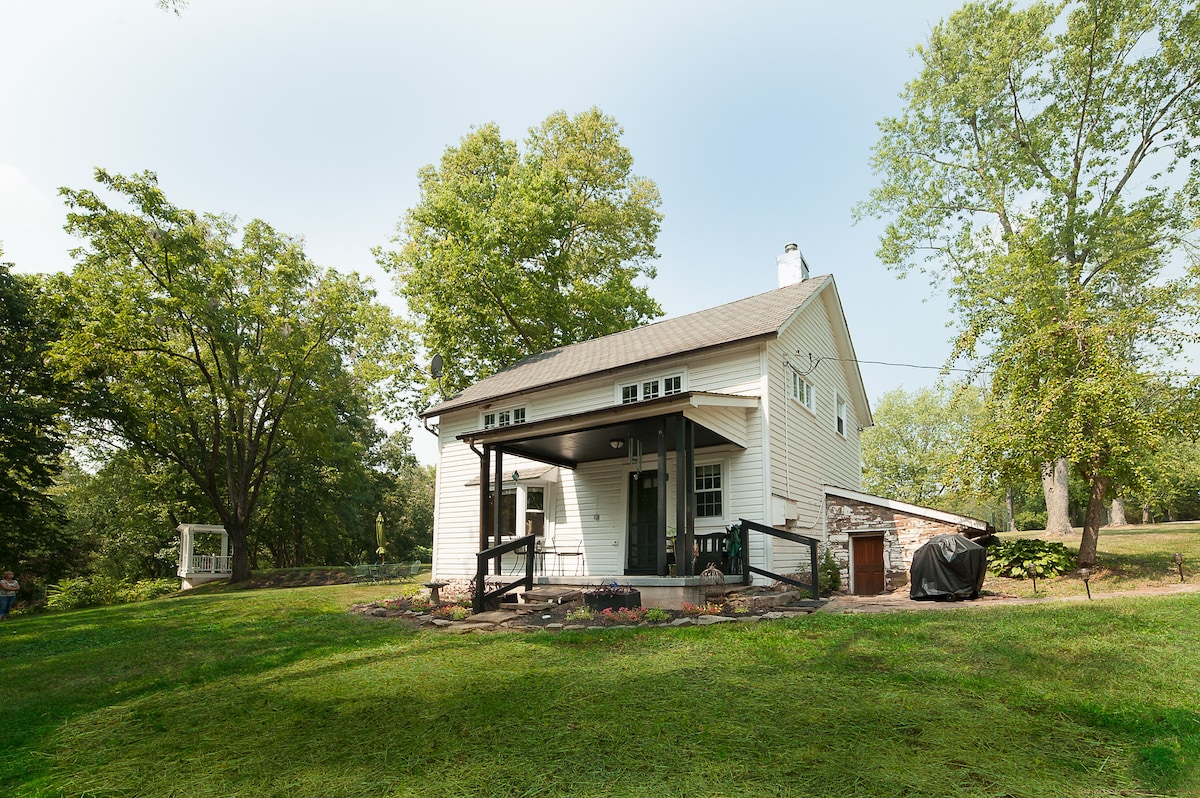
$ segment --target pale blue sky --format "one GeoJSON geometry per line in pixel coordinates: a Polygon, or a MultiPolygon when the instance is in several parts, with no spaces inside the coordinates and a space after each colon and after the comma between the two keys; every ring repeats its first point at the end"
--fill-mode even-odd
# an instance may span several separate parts
{"type": "MultiPolygon", "coordinates": [[[[595,104],[622,123],[637,172],[656,181],[664,199],[658,276],[649,288],[671,317],[775,288],[775,257],[790,240],[799,244],[815,274],[832,273],[838,284],[859,359],[937,365],[949,353],[946,307],[920,278],[898,280],[875,258],[878,224],[852,226],[851,209],[874,185],[869,160],[877,120],[898,110],[897,94],[918,69],[909,51],[960,2],[925,0],[906,2],[400,2],[396,0],[193,0],[180,17],[158,10],[152,0],[0,0],[0,243],[20,272],[71,268],[58,186],[88,187],[94,166],[120,172],[154,170],[172,202],[192,209],[263,218],[283,232],[305,236],[308,254],[323,265],[375,275],[381,296],[391,296],[391,283],[375,266],[370,249],[389,241],[397,221],[417,199],[416,172],[478,124],[494,120],[507,137],[518,139],[555,109],[574,114],[595,104]]],[[[862,365],[869,396],[933,383],[937,372],[862,365]]],[[[424,460],[431,457],[428,434],[413,433],[424,460]]]]}

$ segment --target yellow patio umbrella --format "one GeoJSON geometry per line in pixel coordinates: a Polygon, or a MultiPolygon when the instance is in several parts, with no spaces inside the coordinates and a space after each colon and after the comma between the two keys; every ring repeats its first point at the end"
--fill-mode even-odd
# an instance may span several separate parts
{"type": "Polygon", "coordinates": [[[384,520],[382,512],[378,512],[376,520],[376,527],[377,553],[381,559],[381,564],[385,562],[386,544],[386,540],[384,534],[384,520]]]}

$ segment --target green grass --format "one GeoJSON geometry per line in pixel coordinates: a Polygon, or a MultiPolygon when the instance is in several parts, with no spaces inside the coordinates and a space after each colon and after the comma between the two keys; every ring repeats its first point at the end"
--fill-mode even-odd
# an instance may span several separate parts
{"type": "MultiPolygon", "coordinates": [[[[1141,589],[1176,586],[1180,584],[1179,574],[1172,555],[1177,552],[1184,555],[1184,582],[1195,585],[1200,584],[1200,522],[1102,528],[1098,539],[1097,566],[1089,581],[1093,595],[1141,589]]],[[[1087,591],[1076,571],[1055,579],[1037,579],[1037,596],[1085,596],[1087,591]]],[[[1034,595],[1032,581],[999,578],[989,572],[984,588],[998,593],[1030,597],[1034,595]]],[[[1002,538],[1033,538],[1064,543],[1073,553],[1078,550],[1081,533],[1078,529],[1070,535],[1049,535],[1043,531],[1000,534],[1002,538]]]]}
{"type": "Polygon", "coordinates": [[[22,617],[0,625],[0,689],[5,731],[0,778],[6,794],[25,796],[758,796],[1037,796],[1195,795],[1200,788],[1200,594],[991,609],[987,611],[811,616],[802,619],[696,628],[453,636],[405,631],[396,623],[347,614],[349,604],[396,594],[397,587],[340,585],[274,590],[209,592],[122,606],[22,617]]]}

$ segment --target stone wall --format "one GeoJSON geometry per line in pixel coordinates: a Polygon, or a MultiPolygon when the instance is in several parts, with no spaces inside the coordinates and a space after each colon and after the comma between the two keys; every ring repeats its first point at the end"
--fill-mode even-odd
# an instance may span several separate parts
{"type": "Polygon", "coordinates": [[[857,532],[882,532],[884,537],[884,591],[897,590],[908,585],[910,568],[914,552],[934,535],[973,532],[963,526],[852,499],[826,494],[826,522],[829,545],[841,568],[843,588],[849,590],[851,586],[850,569],[850,537],[857,532]]]}

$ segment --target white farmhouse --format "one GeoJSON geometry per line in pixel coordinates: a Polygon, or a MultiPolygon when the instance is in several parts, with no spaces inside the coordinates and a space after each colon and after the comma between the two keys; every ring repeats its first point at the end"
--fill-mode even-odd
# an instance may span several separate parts
{"type": "MultiPolygon", "coordinates": [[[[435,580],[470,579],[481,566],[497,581],[527,562],[515,553],[482,562],[479,553],[532,534],[536,547],[534,584],[591,585],[614,582],[638,587],[647,605],[674,606],[687,599],[705,565],[714,563],[731,578],[768,583],[779,575],[808,574],[816,542],[830,542],[827,505],[835,502],[839,516],[836,545],[852,590],[879,593],[907,569],[894,522],[873,513],[868,529],[855,530],[846,502],[872,501],[861,492],[860,434],[873,420],[835,282],[829,275],[810,278],[800,249],[790,243],[778,260],[781,288],[721,306],[531,356],[427,409],[426,424],[436,417],[440,449],[433,540],[435,580]],[[725,530],[745,520],[740,532],[731,539],[725,530]]],[[[923,510],[904,504],[900,512],[923,510]]]]}

